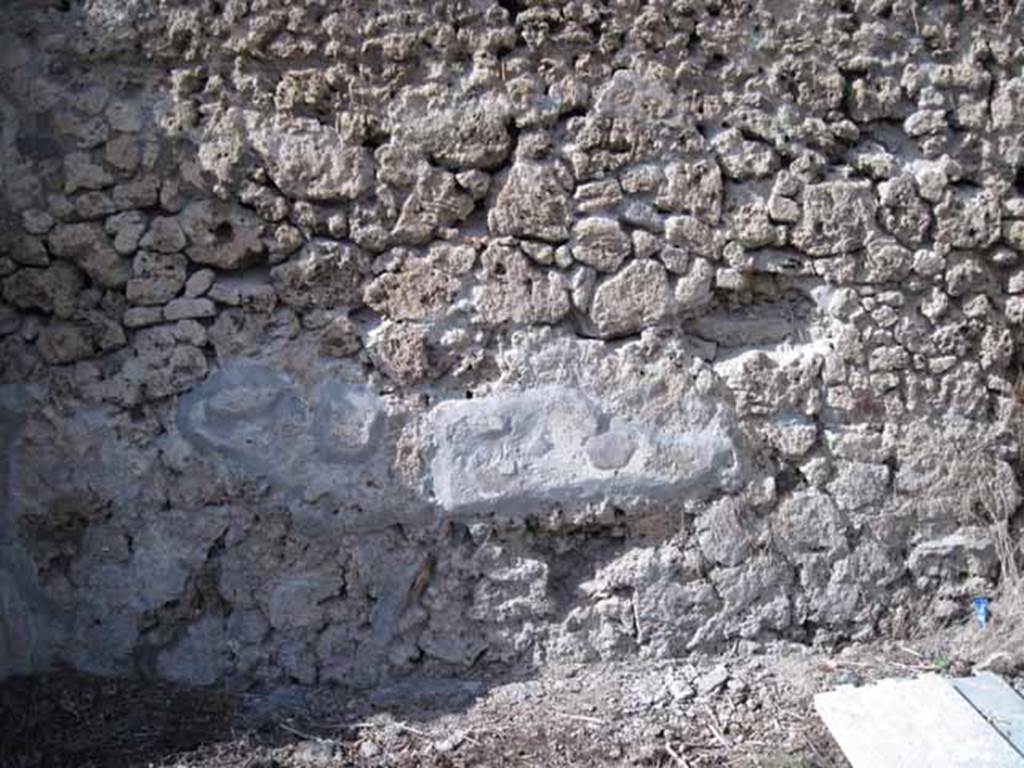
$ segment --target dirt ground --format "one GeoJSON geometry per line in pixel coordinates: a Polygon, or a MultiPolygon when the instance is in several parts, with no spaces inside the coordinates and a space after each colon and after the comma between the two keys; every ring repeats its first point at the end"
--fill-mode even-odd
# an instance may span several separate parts
{"type": "Polygon", "coordinates": [[[753,766],[759,768],[834,768],[847,765],[813,710],[812,694],[843,684],[860,684],[881,678],[934,672],[961,675],[983,667],[1001,673],[1020,690],[1024,688],[1024,649],[1014,628],[993,626],[985,630],[966,625],[919,640],[875,642],[828,650],[783,644],[759,650],[738,647],[725,656],[658,662],[626,662],[550,667],[537,671],[470,674],[456,679],[414,678],[365,691],[293,688],[232,694],[219,690],[192,690],[152,681],[119,681],[63,672],[0,683],[0,768],[143,766],[193,768],[327,768],[335,766],[667,766],[753,766]]]}

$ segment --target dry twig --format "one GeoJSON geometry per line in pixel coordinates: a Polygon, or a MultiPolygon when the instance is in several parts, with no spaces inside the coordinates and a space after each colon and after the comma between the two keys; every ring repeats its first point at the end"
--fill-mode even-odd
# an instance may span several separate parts
{"type": "Polygon", "coordinates": [[[665,749],[669,756],[674,760],[676,764],[682,768],[690,768],[690,765],[683,755],[677,752],[672,746],[670,741],[666,740],[665,745],[665,749]]]}
{"type": "Polygon", "coordinates": [[[303,732],[283,722],[279,722],[278,725],[283,729],[293,734],[305,739],[320,742],[330,742],[332,739],[322,737],[303,732]]]}
{"type": "Polygon", "coordinates": [[[606,725],[607,721],[599,718],[582,715],[567,713],[551,710],[551,714],[559,717],[600,725],[606,725]]]}
{"type": "Polygon", "coordinates": [[[709,718],[708,726],[716,740],[728,751],[732,749],[731,743],[722,730],[718,722],[716,715],[710,707],[705,706],[705,710],[709,718]]]}

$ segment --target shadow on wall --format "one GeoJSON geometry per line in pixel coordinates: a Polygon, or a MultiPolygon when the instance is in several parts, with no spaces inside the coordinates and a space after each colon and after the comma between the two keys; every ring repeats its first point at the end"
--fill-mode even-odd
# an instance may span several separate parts
{"type": "Polygon", "coordinates": [[[742,486],[748,467],[726,410],[693,396],[680,399],[659,426],[604,405],[578,387],[549,386],[522,393],[444,402],[425,414],[418,428],[433,444],[425,485],[403,489],[393,477],[396,434],[411,419],[361,383],[348,384],[327,376],[303,383],[268,362],[231,360],[179,400],[173,428],[146,451],[137,451],[113,432],[101,412],[81,412],[56,428],[23,403],[27,432],[6,450],[6,465],[20,468],[6,486],[7,518],[22,527],[9,535],[11,548],[39,578],[43,589],[29,585],[10,593],[28,607],[11,612],[6,629],[23,647],[11,672],[40,666],[27,650],[45,633],[56,656],[82,669],[109,674],[144,672],[201,684],[228,678],[291,679],[302,682],[372,683],[388,669],[409,671],[421,663],[464,670],[482,659],[507,664],[551,653],[561,658],[594,659],[636,650],[642,639],[659,655],[679,651],[709,604],[701,588],[671,586],[682,579],[682,553],[664,542],[679,530],[677,500],[701,498],[742,486]],[[91,493],[70,497],[66,471],[92,468],[91,493]],[[45,607],[45,632],[37,631],[30,617],[45,607]],[[551,627],[569,626],[562,638],[551,627]]]}
{"type": "Polygon", "coordinates": [[[52,662],[57,640],[64,629],[59,611],[52,601],[27,575],[33,573],[33,563],[20,544],[12,504],[13,446],[18,439],[25,421],[26,393],[19,386],[2,386],[0,390],[0,679],[9,675],[24,674],[47,667],[52,662]]]}

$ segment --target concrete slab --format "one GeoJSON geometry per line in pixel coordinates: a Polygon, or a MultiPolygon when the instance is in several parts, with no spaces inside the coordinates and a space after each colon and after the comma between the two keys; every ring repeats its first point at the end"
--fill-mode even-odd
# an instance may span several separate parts
{"type": "Polygon", "coordinates": [[[887,680],[861,688],[845,687],[815,696],[814,706],[854,768],[1024,768],[1024,756],[985,719],[979,712],[950,682],[936,675],[928,675],[914,680],[887,680]]]}
{"type": "Polygon", "coordinates": [[[950,680],[953,687],[997,730],[1020,752],[1024,755],[1024,699],[1016,691],[997,675],[989,672],[983,672],[972,677],[950,680]]]}

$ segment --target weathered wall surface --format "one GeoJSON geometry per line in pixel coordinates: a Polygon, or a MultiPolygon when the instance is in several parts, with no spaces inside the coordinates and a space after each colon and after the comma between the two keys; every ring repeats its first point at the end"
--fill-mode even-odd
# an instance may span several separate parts
{"type": "Polygon", "coordinates": [[[782,637],[816,642],[904,633],[962,611],[963,597],[994,586],[1001,538],[1015,531],[1018,355],[1024,311],[1024,54],[1021,16],[999,3],[842,2],[362,2],[214,0],[14,2],[0,10],[0,457],[0,675],[66,662],[91,671],[157,674],[186,681],[364,681],[418,667],[675,654],[782,637]]]}

